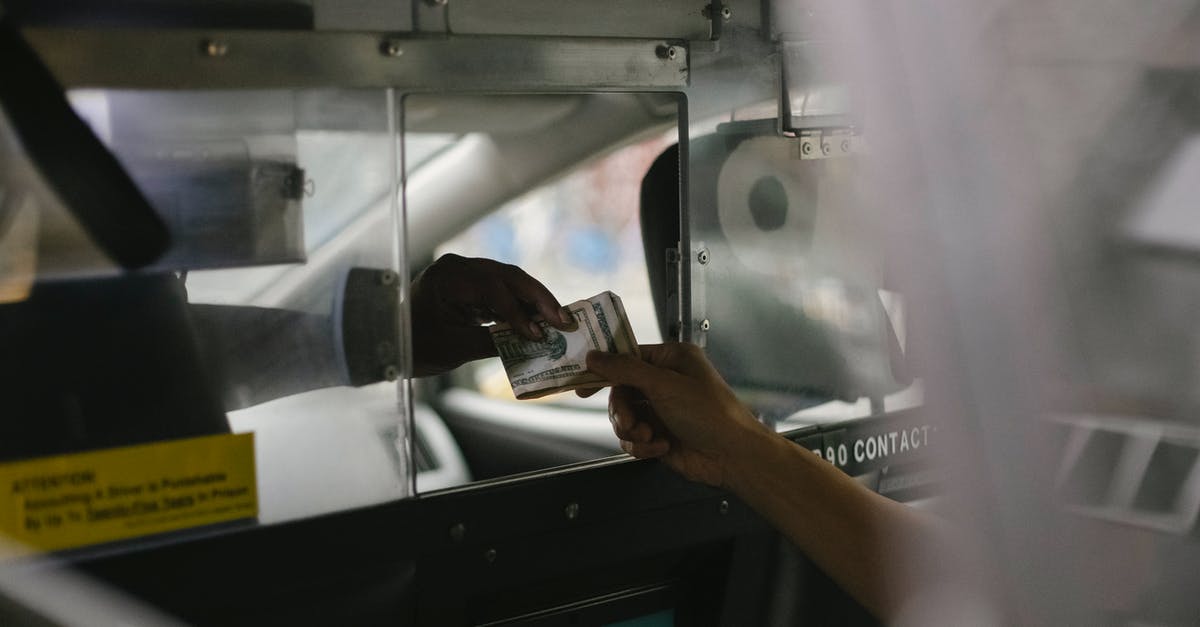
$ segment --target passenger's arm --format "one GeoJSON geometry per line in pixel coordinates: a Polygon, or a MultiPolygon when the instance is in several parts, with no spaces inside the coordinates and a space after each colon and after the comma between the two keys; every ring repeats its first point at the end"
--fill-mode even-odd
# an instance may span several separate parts
{"type": "Polygon", "coordinates": [[[925,515],[868,490],[829,463],[758,423],[696,346],[685,344],[642,346],[642,358],[594,352],[588,356],[588,368],[616,384],[610,395],[610,418],[624,450],[638,457],[656,457],[688,478],[731,490],[778,528],[819,567],[875,615],[886,620],[894,618],[906,601],[935,576],[922,566],[937,523],[925,515]]]}

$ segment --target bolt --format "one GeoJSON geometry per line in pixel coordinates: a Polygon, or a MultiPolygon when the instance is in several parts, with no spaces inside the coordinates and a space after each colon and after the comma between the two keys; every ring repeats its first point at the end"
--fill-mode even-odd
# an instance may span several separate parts
{"type": "Polygon", "coordinates": [[[702,265],[707,264],[709,260],[709,251],[706,249],[701,249],[698,253],[697,258],[698,262],[702,265]]]}
{"type": "Polygon", "coordinates": [[[390,57],[398,57],[402,55],[404,51],[399,40],[385,40],[381,48],[382,53],[390,57]]]}
{"type": "Polygon", "coordinates": [[[484,553],[484,559],[489,563],[494,563],[497,557],[497,551],[493,548],[488,548],[484,553]]]}
{"type": "Polygon", "coordinates": [[[707,319],[703,319],[700,324],[700,329],[703,331],[709,331],[711,327],[711,322],[707,319]]]}
{"type": "Polygon", "coordinates": [[[721,515],[725,515],[728,513],[730,506],[729,502],[726,500],[721,500],[719,504],[719,511],[721,515]]]}
{"type": "Polygon", "coordinates": [[[393,365],[389,365],[384,368],[383,375],[384,379],[388,381],[394,381],[398,379],[400,374],[398,368],[393,365]]]}
{"type": "Polygon", "coordinates": [[[656,48],[656,53],[659,58],[674,60],[679,56],[679,52],[677,46],[661,45],[656,48]]]}
{"type": "Polygon", "coordinates": [[[728,7],[723,7],[721,11],[721,15],[723,19],[727,21],[732,18],[732,10],[728,7]]]}
{"type": "Polygon", "coordinates": [[[388,286],[393,284],[397,281],[398,277],[395,272],[388,270],[383,270],[379,276],[379,281],[381,285],[388,286]]]}
{"type": "Polygon", "coordinates": [[[465,525],[462,523],[456,523],[450,527],[449,532],[450,537],[455,543],[462,542],[465,536],[465,525]]]}
{"type": "Polygon", "coordinates": [[[226,55],[228,51],[228,44],[222,41],[209,39],[211,40],[204,40],[201,44],[201,50],[207,57],[222,57],[226,55]]]}
{"type": "Polygon", "coordinates": [[[572,502],[567,505],[564,510],[564,514],[568,520],[574,520],[578,517],[579,513],[579,504],[572,502]]]}

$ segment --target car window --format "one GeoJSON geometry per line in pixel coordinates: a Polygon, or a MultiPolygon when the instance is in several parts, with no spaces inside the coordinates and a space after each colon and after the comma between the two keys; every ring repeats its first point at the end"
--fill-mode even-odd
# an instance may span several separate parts
{"type": "MultiPolygon", "coordinates": [[[[621,148],[582,166],[505,204],[438,248],[437,254],[455,253],[466,256],[491,258],[518,266],[544,283],[564,304],[610,290],[621,297],[639,343],[661,342],[643,249],[638,208],[641,180],[653,160],[676,139],[674,129],[621,148]]],[[[493,399],[517,403],[499,358],[466,365],[455,379],[457,385],[493,399]]],[[[538,399],[543,404],[590,407],[603,406],[600,399],[582,400],[571,392],[538,399]]]]}

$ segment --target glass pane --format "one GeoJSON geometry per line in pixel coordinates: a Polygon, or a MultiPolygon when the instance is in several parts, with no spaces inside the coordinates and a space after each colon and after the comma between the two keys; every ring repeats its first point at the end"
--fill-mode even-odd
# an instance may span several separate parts
{"type": "MultiPolygon", "coordinates": [[[[642,180],[653,161],[678,139],[676,96],[668,95],[662,111],[647,115],[643,94],[525,96],[410,96],[406,98],[406,154],[433,132],[456,133],[459,139],[408,180],[411,253],[429,245],[424,263],[450,253],[516,265],[540,282],[564,305],[609,290],[620,296],[638,342],[661,342],[656,297],[651,288],[639,209],[642,180]]],[[[470,362],[443,377],[425,380],[421,389],[433,426],[446,425],[451,435],[434,455],[462,461],[461,475],[434,479],[431,472],[418,473],[418,488],[424,490],[615,455],[621,452],[607,418],[605,393],[584,399],[570,392],[519,402],[499,357],[470,362]]],[[[419,419],[416,436],[418,445],[426,438],[419,419]]],[[[678,204],[667,215],[677,226],[678,204]]],[[[660,271],[665,258],[657,256],[652,265],[660,271]]]]}
{"type": "MultiPolygon", "coordinates": [[[[171,249],[147,270],[123,274],[97,250],[88,259],[76,253],[61,229],[42,228],[36,280],[27,299],[0,307],[6,404],[2,450],[4,460],[29,459],[153,443],[155,447],[200,436],[253,433],[252,454],[236,460],[252,463],[249,489],[258,499],[248,517],[264,524],[400,498],[411,494],[406,383],[395,383],[404,371],[402,292],[406,284],[398,220],[399,157],[393,98],[383,90],[149,92],[85,90],[70,94],[71,103],[120,163],[171,232],[171,249]]],[[[145,501],[162,512],[192,497],[202,505],[209,492],[187,493],[145,501]]],[[[87,231],[59,206],[71,230],[87,231]]],[[[441,138],[424,149],[431,155],[450,140],[441,138]]],[[[226,471],[215,461],[210,477],[226,471]]],[[[91,501],[87,517],[103,503],[91,501]]]]}
{"type": "Polygon", "coordinates": [[[736,121],[693,127],[688,148],[690,309],[690,339],[704,348],[718,369],[765,421],[782,430],[809,424],[859,418],[920,403],[919,387],[912,387],[903,349],[903,298],[888,285],[885,273],[885,241],[876,222],[866,213],[860,186],[861,135],[851,127],[780,133],[776,120],[747,118],[756,111],[749,107],[735,113],[736,121]]]}

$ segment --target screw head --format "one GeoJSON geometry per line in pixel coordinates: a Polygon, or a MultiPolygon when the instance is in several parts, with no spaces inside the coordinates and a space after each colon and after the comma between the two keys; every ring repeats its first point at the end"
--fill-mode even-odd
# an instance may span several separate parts
{"type": "Polygon", "coordinates": [[[719,504],[719,513],[722,515],[726,515],[730,509],[730,505],[728,500],[721,500],[719,504]]]}
{"type": "Polygon", "coordinates": [[[709,331],[711,327],[711,322],[707,319],[703,319],[700,324],[700,329],[703,331],[709,331]]]}
{"type": "Polygon", "coordinates": [[[568,520],[574,520],[578,518],[579,512],[579,507],[578,503],[571,502],[564,509],[564,514],[568,520]]]}
{"type": "Polygon", "coordinates": [[[656,49],[656,55],[660,58],[670,60],[675,60],[680,55],[680,51],[676,46],[668,45],[659,45],[656,49]]]}
{"type": "Polygon", "coordinates": [[[701,249],[697,255],[697,259],[699,263],[703,265],[708,263],[710,256],[708,249],[701,249]]]}
{"type": "Polygon", "coordinates": [[[201,50],[207,57],[224,57],[228,52],[228,44],[223,41],[212,39],[202,41],[201,46],[201,50]]]}
{"type": "Polygon", "coordinates": [[[383,375],[384,379],[388,381],[396,381],[399,377],[399,369],[393,365],[389,365],[384,368],[383,375]]]}
{"type": "Polygon", "coordinates": [[[452,540],[457,543],[462,541],[465,536],[465,525],[462,523],[456,523],[449,528],[449,535],[452,540]]]}
{"type": "Polygon", "coordinates": [[[494,563],[497,558],[497,551],[493,548],[488,548],[484,553],[484,558],[486,562],[490,563],[494,563]]]}

